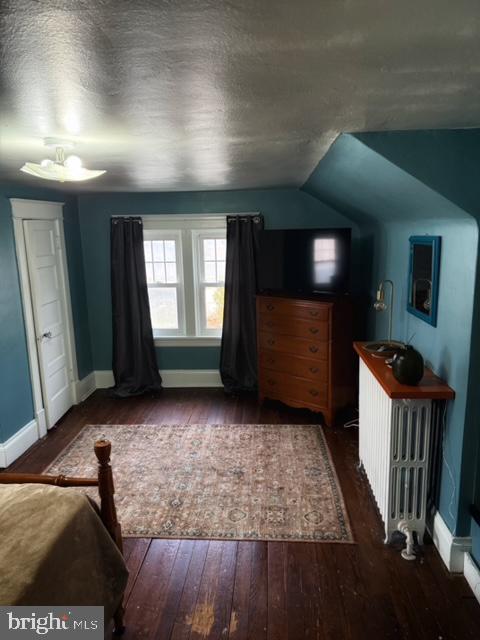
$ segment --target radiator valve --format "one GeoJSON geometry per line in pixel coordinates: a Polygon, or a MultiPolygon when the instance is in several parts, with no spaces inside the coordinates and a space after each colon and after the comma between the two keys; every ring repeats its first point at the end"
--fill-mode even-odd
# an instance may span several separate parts
{"type": "Polygon", "coordinates": [[[401,552],[402,557],[407,560],[414,560],[417,558],[413,552],[413,547],[414,543],[413,538],[413,534],[407,521],[406,520],[402,520],[398,522],[397,528],[400,532],[406,536],[406,547],[401,552]]]}

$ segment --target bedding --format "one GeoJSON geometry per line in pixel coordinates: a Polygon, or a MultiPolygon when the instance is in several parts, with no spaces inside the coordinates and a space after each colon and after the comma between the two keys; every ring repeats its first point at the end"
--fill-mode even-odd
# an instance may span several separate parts
{"type": "Polygon", "coordinates": [[[0,484],[0,605],[104,605],[105,623],[111,618],[121,601],[128,577],[128,572],[121,554],[103,524],[95,508],[86,496],[72,489],[38,484],[0,484]]]}

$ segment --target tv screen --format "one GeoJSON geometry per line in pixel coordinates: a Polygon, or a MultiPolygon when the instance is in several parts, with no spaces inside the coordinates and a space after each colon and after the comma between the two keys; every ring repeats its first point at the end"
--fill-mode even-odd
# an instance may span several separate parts
{"type": "Polygon", "coordinates": [[[320,293],[347,293],[349,289],[351,229],[346,228],[312,229],[268,230],[261,233],[257,265],[258,291],[263,292],[320,293]]]}

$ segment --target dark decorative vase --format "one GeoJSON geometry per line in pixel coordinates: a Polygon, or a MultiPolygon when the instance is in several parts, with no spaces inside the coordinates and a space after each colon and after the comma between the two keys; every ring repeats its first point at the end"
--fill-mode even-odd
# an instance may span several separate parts
{"type": "Polygon", "coordinates": [[[406,385],[417,385],[423,377],[424,371],[424,363],[422,355],[410,345],[406,345],[405,348],[399,349],[393,357],[392,364],[392,372],[397,381],[406,385]]]}

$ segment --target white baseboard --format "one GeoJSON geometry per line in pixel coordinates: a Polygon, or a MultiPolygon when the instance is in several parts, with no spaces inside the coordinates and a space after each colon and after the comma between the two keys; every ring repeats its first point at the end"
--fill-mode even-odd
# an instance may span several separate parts
{"type": "Polygon", "coordinates": [[[114,385],[114,381],[113,372],[108,370],[97,370],[92,373],[94,373],[95,383],[96,389],[100,389],[112,387],[114,385]]]}
{"type": "MultiPolygon", "coordinates": [[[[198,370],[191,369],[187,370],[160,370],[164,388],[178,388],[185,387],[189,388],[196,387],[222,387],[221,377],[218,370],[198,370]]],[[[113,386],[114,380],[112,371],[104,370],[106,371],[94,371],[96,388],[107,388],[113,386]]]]}
{"type": "Polygon", "coordinates": [[[32,420],[23,427],[6,441],[0,445],[0,467],[4,468],[9,466],[11,464],[39,439],[39,428],[36,420],[32,420]]]}
{"type": "MultiPolygon", "coordinates": [[[[43,409],[36,414],[36,418],[23,427],[4,443],[0,443],[0,468],[5,468],[11,464],[41,437],[47,434],[45,411],[43,409]]],[[[164,388],[222,387],[219,370],[191,370],[166,370],[160,371],[164,388]]],[[[95,389],[112,387],[114,383],[113,373],[109,370],[103,371],[93,371],[82,379],[75,382],[75,389],[77,402],[83,402],[95,389]]]]}
{"type": "Polygon", "coordinates": [[[162,378],[164,388],[198,387],[223,387],[219,370],[197,370],[191,369],[189,370],[164,370],[160,371],[162,378]]]}
{"type": "Polygon", "coordinates": [[[46,415],[45,410],[43,407],[41,410],[37,411],[35,415],[38,427],[38,434],[40,438],[46,435],[47,433],[46,415]]]}
{"type": "Polygon", "coordinates": [[[480,569],[474,561],[470,553],[465,553],[464,562],[464,574],[467,581],[475,596],[480,604],[480,569]]]}
{"type": "Polygon", "coordinates": [[[77,403],[83,402],[85,400],[95,391],[96,385],[95,372],[92,372],[86,376],[82,379],[76,381],[76,393],[77,403]]]}
{"type": "MultiPolygon", "coordinates": [[[[9,466],[40,438],[47,434],[46,415],[43,407],[40,411],[36,412],[35,419],[25,425],[5,442],[0,444],[0,468],[5,468],[9,466]]],[[[96,390],[94,371],[81,380],[76,382],[76,395],[78,403],[84,400],[96,390]]]]}
{"type": "Polygon", "coordinates": [[[435,545],[444,563],[450,572],[457,573],[462,573],[464,570],[464,561],[467,554],[471,551],[472,541],[470,537],[463,537],[453,536],[439,512],[437,511],[433,519],[432,538],[435,545]]]}

